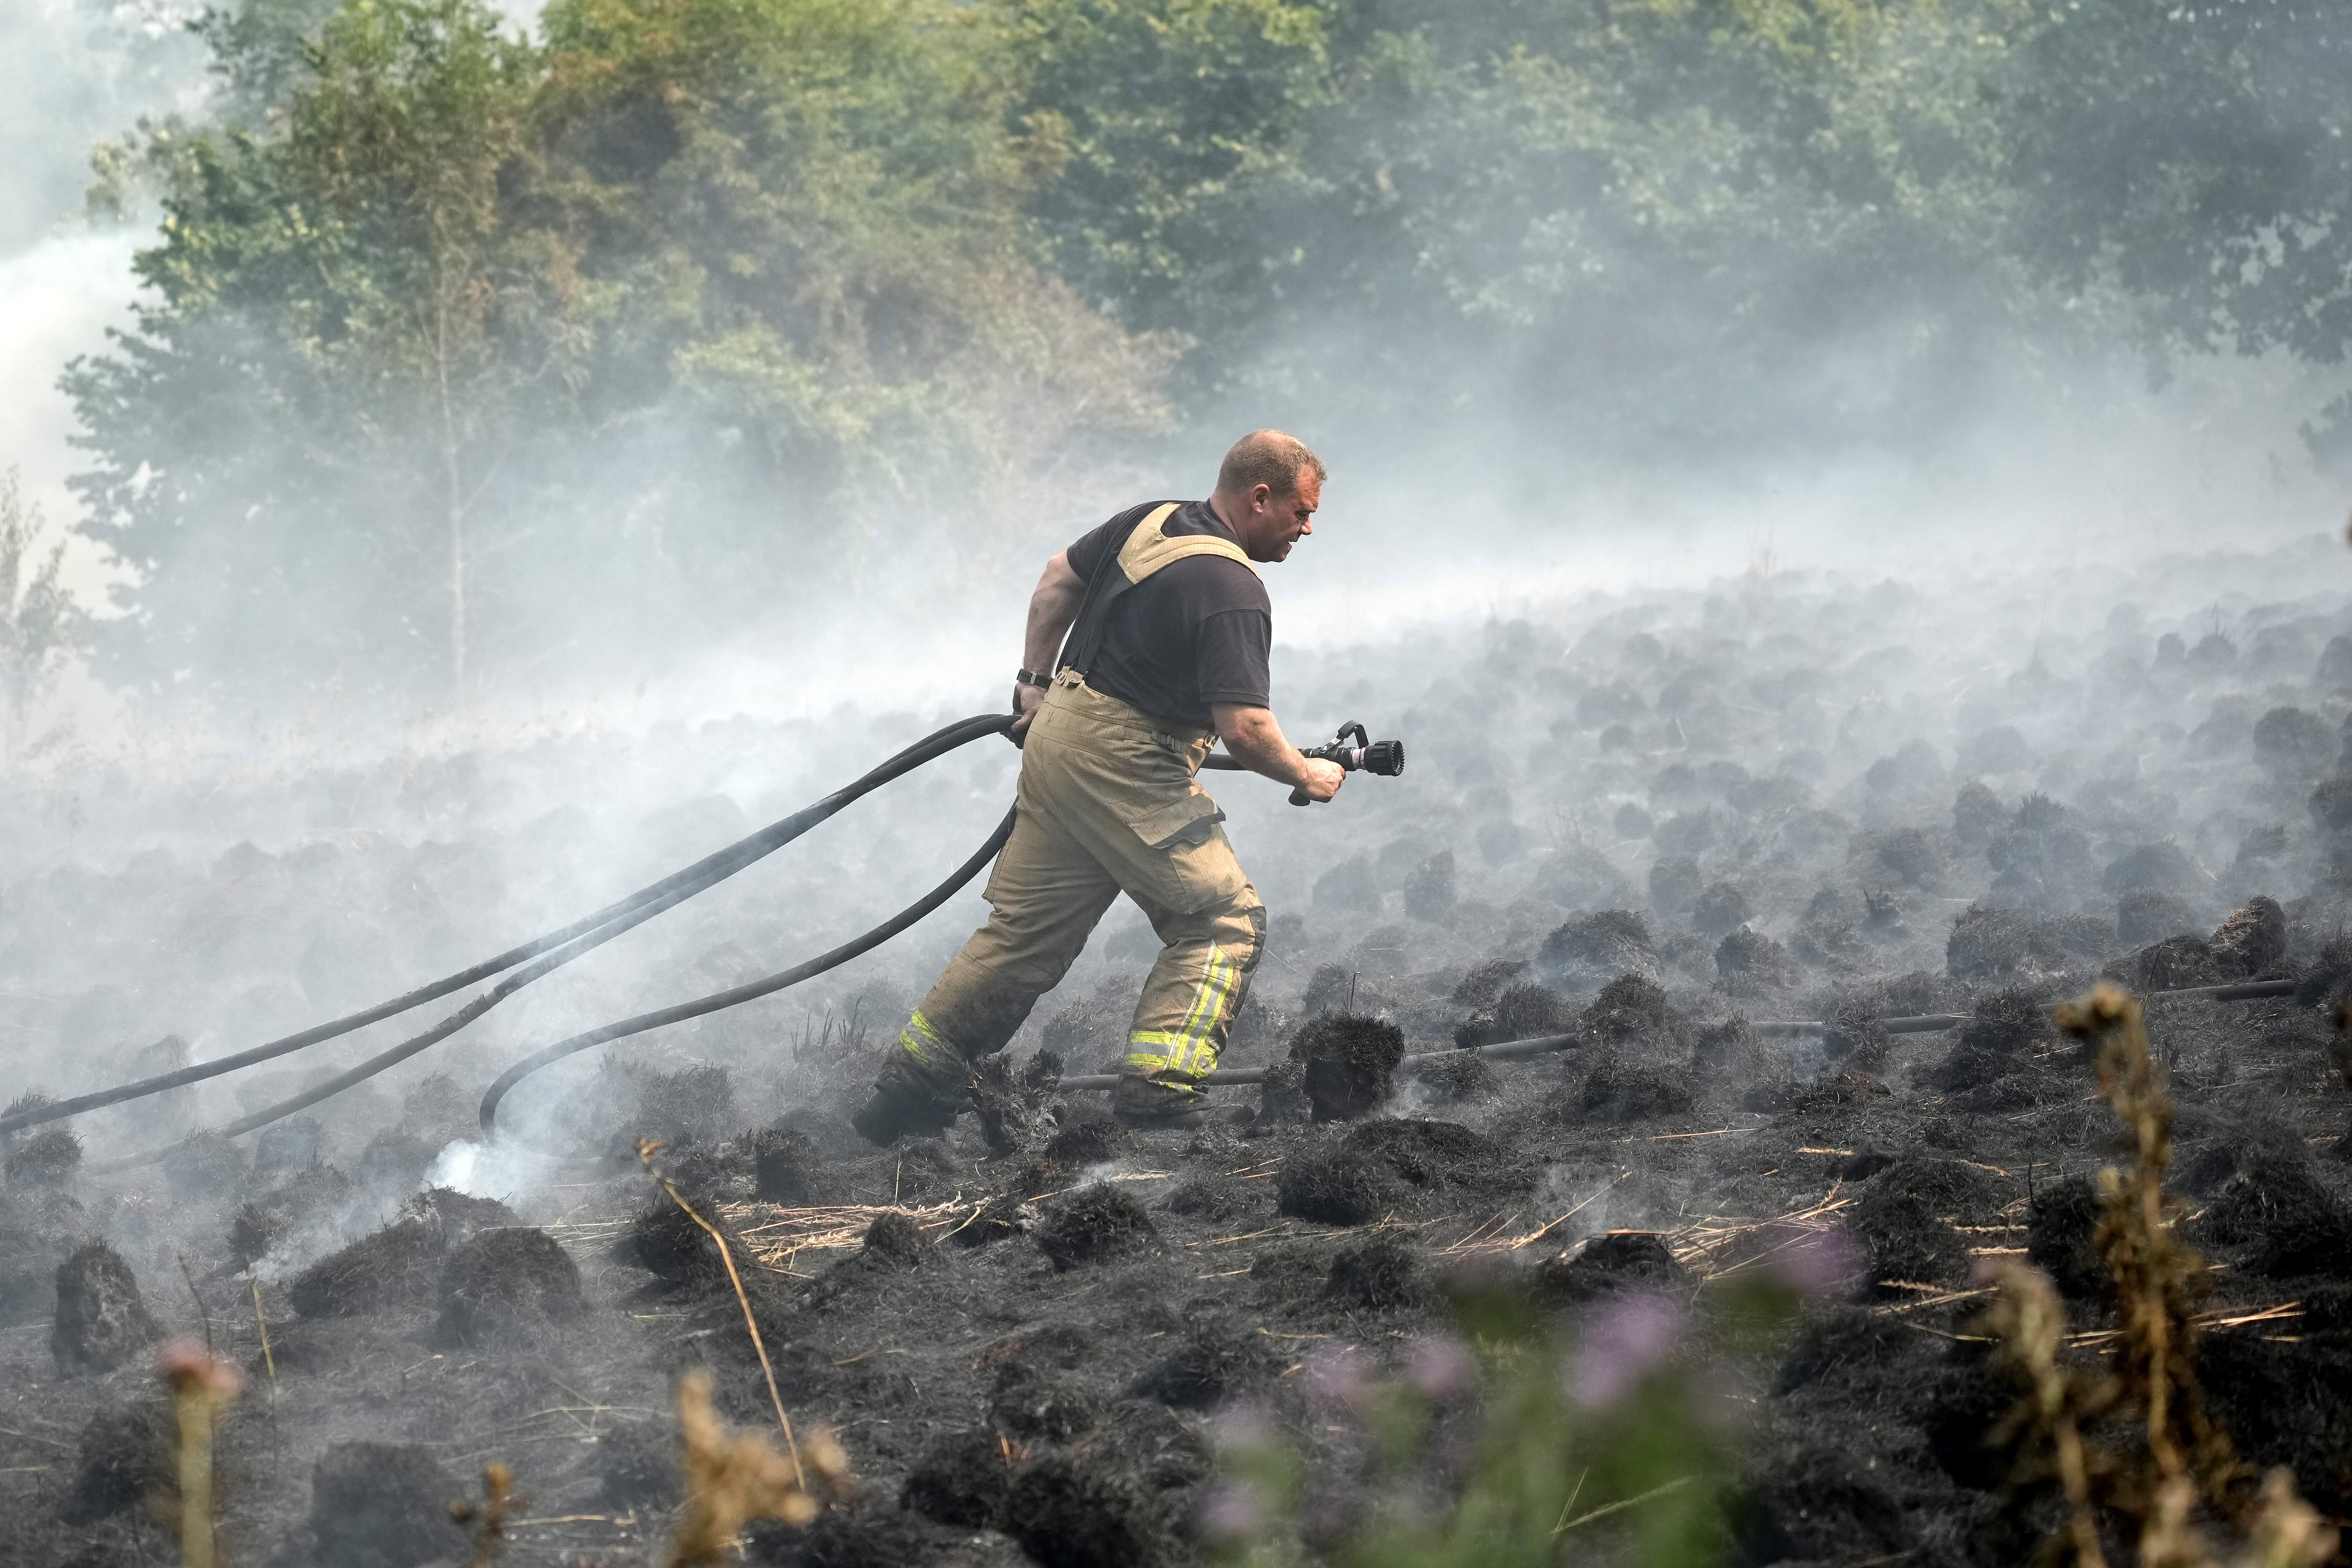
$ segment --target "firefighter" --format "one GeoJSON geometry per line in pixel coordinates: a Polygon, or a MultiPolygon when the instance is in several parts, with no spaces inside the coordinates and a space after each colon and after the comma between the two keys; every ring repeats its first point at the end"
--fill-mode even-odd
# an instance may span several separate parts
{"type": "Polygon", "coordinates": [[[1162,945],[1134,1012],[1112,1109],[1142,1126],[1196,1121],[1203,1089],[1265,944],[1266,913],[1220,825],[1225,816],[1195,776],[1216,740],[1243,765],[1320,802],[1332,799],[1345,777],[1337,763],[1305,757],[1286,741],[1269,707],[1270,601],[1258,573],[1312,532],[1326,468],[1301,441],[1276,430],[1258,430],[1231,447],[1209,500],[1146,503],[1112,517],[1049,560],[1028,605],[1024,663],[1013,688],[1014,738],[1023,744],[1015,826],[984,890],[992,913],[936,981],[889,1051],[871,1097],[852,1119],[867,1141],[887,1145],[907,1132],[939,1133],[954,1119],[973,1060],[1002,1049],[1043,994],[1058,984],[1110,904],[1123,891],[1145,912],[1162,945]]]}

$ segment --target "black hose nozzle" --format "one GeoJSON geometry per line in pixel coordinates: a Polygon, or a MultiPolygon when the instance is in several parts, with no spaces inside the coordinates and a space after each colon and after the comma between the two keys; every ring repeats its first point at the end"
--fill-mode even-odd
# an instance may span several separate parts
{"type": "MultiPolygon", "coordinates": [[[[1405,752],[1402,741],[1371,742],[1363,724],[1352,721],[1339,726],[1334,742],[1301,752],[1304,756],[1336,763],[1346,772],[1363,771],[1385,776],[1398,776],[1404,770],[1405,752]]],[[[1294,789],[1290,796],[1291,805],[1308,805],[1310,797],[1302,790],[1294,789]]]]}

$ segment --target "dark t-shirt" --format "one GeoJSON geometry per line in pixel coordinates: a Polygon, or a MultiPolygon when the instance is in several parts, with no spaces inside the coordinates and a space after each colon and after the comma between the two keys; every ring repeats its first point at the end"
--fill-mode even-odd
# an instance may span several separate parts
{"type": "MultiPolygon", "coordinates": [[[[1101,648],[1086,672],[1088,686],[1153,716],[1190,728],[1213,729],[1212,701],[1269,707],[1270,600],[1257,574],[1238,562],[1202,554],[1174,561],[1123,594],[1110,609],[1101,648]]],[[[1122,512],[1071,544],[1066,554],[1074,572],[1091,585],[1098,569],[1116,571],[1115,548],[1159,502],[1149,502],[1122,512]]],[[[1205,500],[1183,503],[1161,526],[1165,537],[1207,533],[1235,540],[1205,500]]]]}

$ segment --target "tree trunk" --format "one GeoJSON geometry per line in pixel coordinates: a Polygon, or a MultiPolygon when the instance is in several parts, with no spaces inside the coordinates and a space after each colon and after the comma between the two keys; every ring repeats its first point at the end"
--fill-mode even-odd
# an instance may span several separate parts
{"type": "Polygon", "coordinates": [[[453,709],[461,713],[467,704],[467,566],[466,544],[466,510],[459,450],[450,393],[446,336],[446,300],[436,303],[436,354],[442,426],[442,448],[450,552],[450,661],[453,709]]]}

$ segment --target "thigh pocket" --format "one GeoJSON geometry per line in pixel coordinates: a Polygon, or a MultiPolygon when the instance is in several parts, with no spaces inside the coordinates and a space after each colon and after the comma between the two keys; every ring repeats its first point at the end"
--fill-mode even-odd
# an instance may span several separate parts
{"type": "Polygon", "coordinates": [[[1129,824],[1147,849],[1159,850],[1196,847],[1208,841],[1226,815],[1206,793],[1195,792],[1182,798],[1129,817],[1129,824]]]}
{"type": "Polygon", "coordinates": [[[1155,901],[1175,912],[1189,913],[1236,896],[1248,883],[1220,826],[1225,814],[1205,792],[1195,791],[1186,796],[1134,813],[1126,819],[1138,843],[1129,873],[1155,901]]]}

